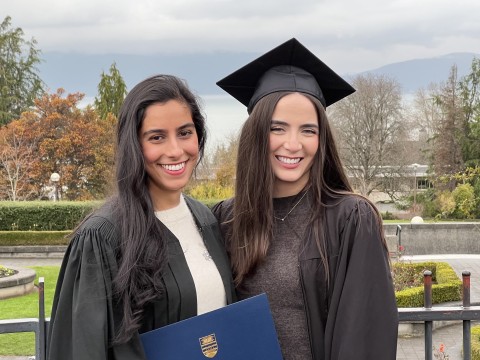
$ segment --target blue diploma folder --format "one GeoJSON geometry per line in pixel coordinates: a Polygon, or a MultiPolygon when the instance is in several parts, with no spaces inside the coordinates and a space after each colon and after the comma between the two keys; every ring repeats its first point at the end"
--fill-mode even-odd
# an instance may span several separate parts
{"type": "Polygon", "coordinates": [[[266,295],[261,294],[216,310],[147,332],[140,335],[147,359],[152,360],[203,360],[210,358],[217,360],[283,360],[277,336],[266,295]]]}

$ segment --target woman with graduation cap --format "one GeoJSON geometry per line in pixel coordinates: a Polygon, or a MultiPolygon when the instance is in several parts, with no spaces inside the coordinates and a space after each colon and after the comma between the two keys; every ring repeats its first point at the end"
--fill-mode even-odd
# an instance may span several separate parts
{"type": "Polygon", "coordinates": [[[326,107],[354,92],[353,88],[295,39],[291,39],[216,83],[247,107],[249,116],[241,131],[237,163],[235,198],[223,201],[214,207],[214,212],[219,220],[227,245],[239,298],[243,299],[264,292],[268,295],[284,359],[345,360],[395,360],[398,319],[387,248],[378,211],[367,199],[354,193],[342,166],[326,114],[326,107]]]}
{"type": "Polygon", "coordinates": [[[184,82],[174,76],[158,75],[142,81],[129,92],[120,110],[117,129],[116,179],[118,194],[82,223],[74,232],[60,270],[49,329],[48,360],[143,360],[145,356],[139,334],[221,307],[235,300],[234,287],[227,255],[224,248],[217,220],[206,206],[182,194],[203,152],[206,138],[205,121],[195,97],[184,82]]]}

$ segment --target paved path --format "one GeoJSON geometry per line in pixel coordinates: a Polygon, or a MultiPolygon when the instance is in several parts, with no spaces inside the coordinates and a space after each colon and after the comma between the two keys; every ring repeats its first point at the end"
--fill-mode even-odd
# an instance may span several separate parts
{"type": "MultiPolygon", "coordinates": [[[[431,260],[448,262],[454,269],[460,278],[463,270],[467,270],[471,272],[471,303],[480,303],[480,255],[431,255],[429,256],[422,256],[404,257],[403,260],[408,261],[422,261],[431,260]]],[[[457,323],[450,326],[434,330],[433,335],[433,345],[438,348],[442,342],[445,346],[446,352],[449,356],[449,360],[462,360],[461,352],[463,344],[463,332],[461,323],[457,323]]],[[[425,359],[425,348],[423,335],[419,337],[399,338],[397,349],[397,360],[421,360],[425,359]]],[[[5,265],[29,266],[36,265],[42,266],[47,265],[61,265],[61,259],[54,258],[28,259],[0,258],[0,264],[5,265]]],[[[30,357],[0,357],[0,360],[28,360],[33,359],[30,357]]]]}

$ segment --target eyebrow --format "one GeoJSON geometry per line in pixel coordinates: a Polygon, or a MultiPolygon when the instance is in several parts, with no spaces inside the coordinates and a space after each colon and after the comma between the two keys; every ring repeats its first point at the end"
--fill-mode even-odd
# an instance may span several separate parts
{"type": "MultiPolygon", "coordinates": [[[[272,120],[271,123],[273,125],[277,125],[290,126],[290,124],[285,121],[279,120],[272,120]]],[[[299,127],[302,128],[309,128],[313,127],[315,128],[319,128],[318,124],[314,123],[310,123],[312,124],[304,124],[299,127]]]]}
{"type": "MultiPolygon", "coordinates": [[[[166,132],[164,129],[152,129],[143,133],[142,136],[147,136],[151,134],[162,134],[166,132]]],[[[194,128],[195,128],[195,124],[193,123],[187,123],[177,128],[176,131],[180,131],[185,129],[194,128]]]]}

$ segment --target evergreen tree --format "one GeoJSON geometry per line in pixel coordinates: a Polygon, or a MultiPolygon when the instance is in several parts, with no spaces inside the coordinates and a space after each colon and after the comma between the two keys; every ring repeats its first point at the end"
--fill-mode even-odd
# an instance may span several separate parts
{"type": "Polygon", "coordinates": [[[95,99],[95,108],[102,119],[106,119],[109,113],[112,113],[116,118],[127,92],[127,87],[115,63],[110,66],[109,75],[102,72],[100,81],[98,85],[98,95],[95,99]]]}
{"type": "Polygon", "coordinates": [[[462,145],[461,143],[463,157],[467,166],[480,166],[480,59],[474,57],[471,67],[471,72],[462,79],[459,84],[460,92],[463,104],[464,118],[463,128],[464,134],[462,145]]]}
{"type": "Polygon", "coordinates": [[[35,67],[41,62],[40,55],[41,51],[36,48],[36,41],[33,39],[29,41],[25,40],[22,28],[11,28],[11,17],[7,16],[0,25],[0,125],[6,124],[15,119],[19,119],[21,113],[33,105],[35,99],[43,93],[43,83],[38,74],[38,69],[35,67]]]}
{"type": "MultiPolygon", "coordinates": [[[[438,93],[433,95],[433,100],[437,106],[441,109],[440,116],[436,121],[436,126],[432,149],[433,151],[433,170],[437,176],[448,174],[453,174],[464,169],[464,161],[461,147],[464,137],[463,125],[464,119],[464,114],[462,106],[462,100],[458,91],[457,66],[452,66],[448,80],[444,83],[438,93]]],[[[449,190],[453,190],[455,186],[454,181],[446,185],[449,190]]]]}

